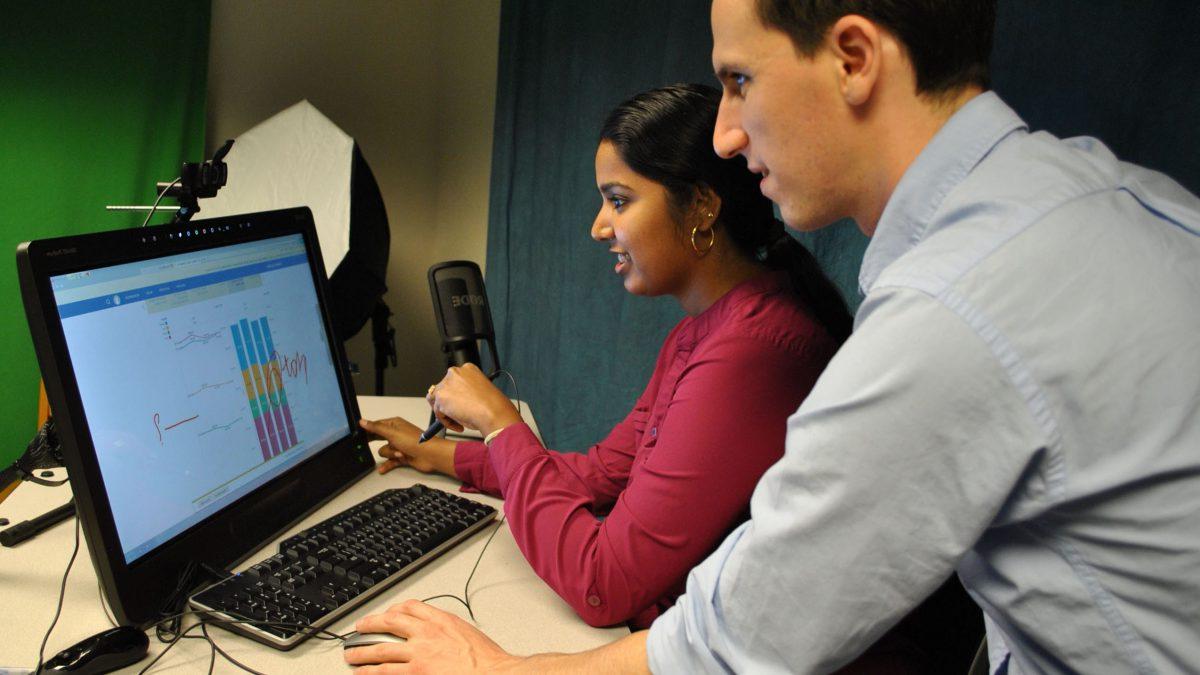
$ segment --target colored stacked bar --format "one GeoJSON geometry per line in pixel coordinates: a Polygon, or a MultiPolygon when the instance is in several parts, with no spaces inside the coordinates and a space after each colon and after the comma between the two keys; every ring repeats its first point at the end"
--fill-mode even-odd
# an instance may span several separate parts
{"type": "Polygon", "coordinates": [[[241,330],[238,324],[231,324],[230,328],[237,354],[239,364],[243,377],[244,385],[261,448],[264,460],[270,459],[274,454],[270,448],[267,434],[262,417],[263,412],[259,404],[259,397],[256,393],[252,378],[252,363],[247,354],[251,352],[248,341],[243,342],[241,330]]]}
{"type": "Polygon", "coordinates": [[[275,456],[281,453],[284,448],[280,445],[269,398],[267,392],[266,378],[263,371],[264,364],[260,358],[254,342],[254,338],[250,323],[245,319],[240,319],[240,326],[250,364],[250,369],[260,412],[260,419],[264,422],[266,429],[266,435],[270,446],[271,456],[275,456]]]}
{"type": "Polygon", "coordinates": [[[265,316],[260,318],[262,337],[265,343],[267,358],[270,365],[268,369],[269,377],[269,387],[272,383],[274,387],[274,394],[278,399],[279,406],[277,410],[281,412],[288,437],[289,448],[296,446],[298,442],[282,378],[282,371],[278,359],[278,355],[275,349],[267,318],[265,316]]]}
{"type": "Polygon", "coordinates": [[[262,450],[264,459],[269,459],[297,445],[298,441],[268,321],[266,316],[251,321],[244,318],[230,327],[243,376],[244,385],[262,450]]]}

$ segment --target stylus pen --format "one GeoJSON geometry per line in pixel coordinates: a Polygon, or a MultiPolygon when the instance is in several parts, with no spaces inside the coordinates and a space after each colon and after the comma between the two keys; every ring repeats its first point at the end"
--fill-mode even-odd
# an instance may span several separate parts
{"type": "Polygon", "coordinates": [[[24,521],[0,532],[0,545],[7,547],[12,547],[67,519],[75,514],[76,509],[74,499],[66,504],[30,520],[24,521]]]}
{"type": "Polygon", "coordinates": [[[439,420],[435,419],[419,437],[418,443],[423,443],[429,440],[444,429],[443,423],[439,420]]]}
{"type": "MultiPolygon", "coordinates": [[[[429,440],[444,429],[443,423],[436,418],[419,437],[418,444],[423,443],[429,440]]],[[[499,369],[487,376],[489,381],[494,381],[503,371],[499,369]]]]}

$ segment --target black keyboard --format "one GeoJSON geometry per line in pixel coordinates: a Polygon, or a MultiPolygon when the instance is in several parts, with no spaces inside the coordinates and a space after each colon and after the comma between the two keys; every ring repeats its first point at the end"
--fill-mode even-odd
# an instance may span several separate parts
{"type": "Polygon", "coordinates": [[[494,508],[453,494],[418,484],[406,489],[388,489],[281,542],[278,553],[191,596],[190,606],[217,620],[243,620],[248,622],[217,624],[279,649],[287,651],[312,635],[316,629],[322,628],[487,525],[497,515],[494,508]]]}

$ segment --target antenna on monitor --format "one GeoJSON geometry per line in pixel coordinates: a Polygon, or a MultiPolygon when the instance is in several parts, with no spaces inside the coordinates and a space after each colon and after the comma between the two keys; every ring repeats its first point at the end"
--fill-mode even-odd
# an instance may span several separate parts
{"type": "Polygon", "coordinates": [[[158,197],[152,206],[116,206],[110,205],[105,208],[111,211],[150,211],[141,226],[146,225],[155,211],[160,209],[159,204],[164,197],[171,197],[178,200],[178,206],[171,222],[172,225],[188,222],[194,214],[200,211],[198,200],[202,198],[212,198],[227,183],[228,168],[224,161],[235,140],[229,139],[216,152],[211,160],[200,162],[184,162],[179,177],[169,182],[157,182],[158,197]]]}

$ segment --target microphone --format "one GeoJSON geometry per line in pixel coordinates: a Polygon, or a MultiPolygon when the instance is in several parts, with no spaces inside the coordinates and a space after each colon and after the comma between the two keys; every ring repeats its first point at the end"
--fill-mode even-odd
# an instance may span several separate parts
{"type": "Polygon", "coordinates": [[[437,326],[442,342],[442,351],[447,354],[447,366],[460,366],[468,362],[481,366],[478,342],[483,341],[488,345],[494,369],[499,370],[501,366],[495,345],[495,333],[482,274],[478,265],[470,261],[448,261],[436,264],[429,269],[428,276],[437,326]]]}
{"type": "MultiPolygon", "coordinates": [[[[472,261],[454,260],[435,264],[428,269],[428,277],[437,327],[442,341],[442,351],[447,355],[447,367],[461,366],[469,362],[482,368],[479,342],[483,341],[488,346],[493,368],[489,380],[494,379],[502,369],[495,343],[495,334],[482,273],[478,265],[472,261]]],[[[431,412],[431,423],[417,442],[425,442],[445,428],[431,412]]]]}

